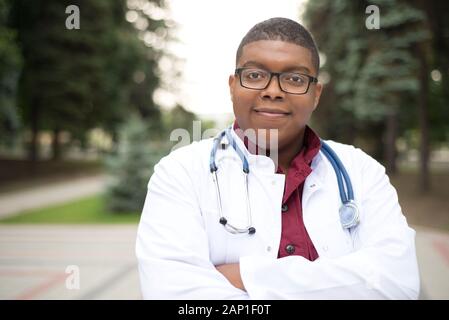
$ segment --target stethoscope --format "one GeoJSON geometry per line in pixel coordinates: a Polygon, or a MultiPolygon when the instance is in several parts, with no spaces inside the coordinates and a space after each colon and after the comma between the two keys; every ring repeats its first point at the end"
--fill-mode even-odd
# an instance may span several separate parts
{"type": "MultiPolygon", "coordinates": [[[[249,165],[248,160],[244,153],[238,146],[231,133],[231,126],[218,134],[214,139],[212,149],[210,155],[210,170],[213,176],[217,199],[219,215],[219,223],[223,225],[226,230],[233,234],[242,233],[254,234],[256,230],[252,223],[251,204],[250,206],[248,183],[249,165]],[[222,149],[226,148],[227,144],[221,142],[225,137],[238,155],[242,162],[245,187],[245,192],[247,211],[247,225],[243,228],[238,228],[229,223],[223,212],[222,203],[217,173],[218,169],[215,161],[217,151],[220,145],[222,149]]],[[[359,211],[354,199],[354,194],[351,181],[347,172],[343,164],[337,155],[327,143],[321,140],[321,151],[327,158],[331,164],[335,172],[337,179],[340,197],[342,204],[339,210],[340,221],[343,228],[350,230],[359,224],[359,211]]]]}

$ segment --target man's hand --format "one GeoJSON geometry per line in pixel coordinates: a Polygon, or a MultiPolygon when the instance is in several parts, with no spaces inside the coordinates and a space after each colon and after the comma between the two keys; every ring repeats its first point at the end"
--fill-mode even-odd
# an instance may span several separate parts
{"type": "Polygon", "coordinates": [[[240,273],[239,264],[237,263],[235,264],[225,264],[216,266],[216,269],[225,276],[232,285],[237,288],[246,291],[241,278],[240,273]]]}

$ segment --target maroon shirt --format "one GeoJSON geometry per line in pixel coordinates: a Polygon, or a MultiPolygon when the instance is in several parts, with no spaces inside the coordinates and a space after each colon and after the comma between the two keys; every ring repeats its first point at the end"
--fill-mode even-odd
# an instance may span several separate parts
{"type": "MultiPolygon", "coordinates": [[[[294,255],[299,255],[313,262],[318,258],[318,254],[309,236],[304,224],[302,212],[302,196],[305,179],[312,171],[310,166],[313,159],[320,150],[321,144],[319,137],[313,130],[306,126],[304,136],[304,146],[290,164],[285,183],[281,212],[282,212],[282,231],[278,258],[294,255]]],[[[245,136],[244,141],[245,145],[248,149],[248,140],[245,136]]],[[[236,121],[234,123],[234,129],[238,129],[239,127],[236,121]]],[[[283,173],[282,169],[278,166],[277,173],[283,173]]],[[[255,150],[250,148],[248,150],[255,150]]]]}

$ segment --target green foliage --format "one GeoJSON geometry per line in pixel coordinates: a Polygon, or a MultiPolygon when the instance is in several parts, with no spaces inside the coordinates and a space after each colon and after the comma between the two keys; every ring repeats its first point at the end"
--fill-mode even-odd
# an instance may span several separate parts
{"type": "Polygon", "coordinates": [[[436,146],[447,146],[447,142],[449,141],[449,109],[448,105],[449,97],[449,92],[445,88],[445,84],[441,82],[433,82],[430,87],[430,103],[431,107],[429,111],[430,111],[430,123],[432,124],[430,133],[431,137],[431,141],[433,141],[436,146]]]}
{"type": "Polygon", "coordinates": [[[399,1],[380,1],[360,2],[356,4],[352,1],[323,1],[311,2],[307,14],[308,21],[312,28],[312,33],[316,34],[321,51],[326,54],[327,62],[323,69],[331,74],[331,83],[327,86],[334,86],[342,108],[352,112],[357,120],[371,120],[378,121],[393,108],[399,107],[396,97],[405,94],[416,94],[418,88],[416,78],[416,62],[410,52],[412,46],[422,40],[426,35],[422,32],[416,32],[413,23],[423,19],[423,13],[399,1]],[[372,3],[378,5],[381,11],[381,30],[369,30],[365,28],[365,7],[372,3]],[[324,11],[326,18],[321,17],[324,11]]]}
{"type": "Polygon", "coordinates": [[[185,129],[192,135],[193,133],[193,121],[198,120],[195,114],[187,110],[180,105],[178,105],[172,109],[168,112],[165,113],[164,121],[164,125],[167,131],[168,135],[172,130],[180,128],[185,129]]]}
{"type": "Polygon", "coordinates": [[[411,3],[400,0],[357,1],[343,0],[319,0],[308,2],[305,17],[306,23],[317,41],[321,53],[325,54],[326,62],[322,68],[322,73],[329,75],[330,82],[325,85],[323,96],[315,117],[321,125],[320,130],[330,138],[353,144],[354,136],[375,139],[377,145],[382,145],[385,122],[389,115],[396,115],[399,123],[399,134],[416,127],[416,121],[410,120],[417,117],[417,101],[419,93],[418,72],[418,64],[416,56],[416,47],[429,40],[431,35],[425,24],[427,20],[426,14],[411,3]],[[365,12],[366,7],[372,4],[377,5],[380,10],[380,29],[368,30],[365,26],[365,19],[369,16],[365,12]]]}
{"type": "Polygon", "coordinates": [[[108,7],[104,1],[97,1],[88,6],[81,1],[73,4],[81,6],[81,18],[82,24],[80,30],[69,30],[65,28],[65,3],[60,1],[19,1],[14,1],[14,22],[18,32],[25,62],[20,85],[21,106],[23,115],[27,124],[31,122],[33,117],[39,117],[39,125],[41,129],[63,128],[74,133],[87,128],[100,117],[107,101],[106,96],[104,58],[108,51],[108,39],[112,23],[108,7]],[[103,19],[96,19],[95,16],[103,16],[103,19]],[[38,113],[32,111],[38,109],[38,113]]]}
{"type": "Polygon", "coordinates": [[[19,48],[17,45],[16,32],[7,26],[7,20],[10,8],[10,4],[5,0],[0,0],[0,143],[11,144],[14,134],[16,134],[21,124],[16,105],[16,99],[17,82],[19,74],[19,69],[22,61],[19,48]]]}
{"type": "Polygon", "coordinates": [[[111,176],[111,180],[108,188],[107,197],[107,205],[110,210],[114,212],[141,212],[146,194],[147,184],[153,172],[154,165],[165,155],[169,153],[170,144],[159,140],[154,140],[149,133],[149,127],[139,116],[132,116],[127,122],[120,131],[120,141],[119,146],[115,153],[111,155],[107,162],[108,170],[111,176]]]}
{"type": "Polygon", "coordinates": [[[16,30],[24,62],[19,84],[20,114],[27,128],[34,127],[38,130],[57,130],[70,132],[72,136],[82,142],[86,139],[85,135],[89,129],[100,127],[115,135],[118,127],[126,117],[130,109],[136,110],[144,117],[155,124],[160,124],[160,114],[158,106],[153,102],[153,92],[160,84],[157,62],[163,53],[163,48],[157,48],[143,41],[145,34],[157,32],[163,34],[167,33],[165,20],[150,19],[151,12],[143,10],[144,7],[158,8],[164,4],[158,0],[138,2],[137,12],[141,13],[140,19],[145,19],[148,23],[144,29],[137,29],[125,19],[127,1],[91,0],[33,0],[13,0],[10,17],[12,27],[16,30]],[[69,15],[64,11],[68,5],[77,5],[80,11],[80,29],[67,30],[65,23],[69,15]]]}

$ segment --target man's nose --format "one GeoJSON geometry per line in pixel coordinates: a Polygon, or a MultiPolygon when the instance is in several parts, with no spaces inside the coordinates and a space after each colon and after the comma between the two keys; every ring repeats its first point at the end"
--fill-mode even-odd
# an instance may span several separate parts
{"type": "Polygon", "coordinates": [[[285,95],[285,93],[281,90],[279,80],[279,76],[277,75],[273,75],[268,85],[261,93],[262,98],[273,100],[280,100],[284,99],[285,95]]]}

